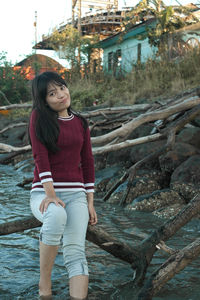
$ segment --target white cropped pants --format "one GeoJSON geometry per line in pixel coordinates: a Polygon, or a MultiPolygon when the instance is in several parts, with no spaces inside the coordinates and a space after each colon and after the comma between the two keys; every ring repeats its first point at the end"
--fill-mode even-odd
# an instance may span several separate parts
{"type": "Polygon", "coordinates": [[[33,215],[43,224],[40,231],[40,241],[47,245],[60,245],[62,239],[64,263],[68,272],[69,278],[79,275],[88,275],[88,268],[85,253],[85,241],[89,217],[87,201],[85,192],[56,192],[56,196],[60,198],[65,203],[65,207],[57,206],[53,203],[50,203],[46,211],[42,214],[39,209],[42,200],[46,197],[45,192],[32,191],[31,194],[30,204],[33,215]]]}

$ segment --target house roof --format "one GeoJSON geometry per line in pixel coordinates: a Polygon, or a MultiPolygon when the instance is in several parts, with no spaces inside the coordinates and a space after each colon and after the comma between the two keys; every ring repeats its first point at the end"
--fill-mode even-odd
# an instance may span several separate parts
{"type": "Polygon", "coordinates": [[[135,36],[143,34],[147,31],[147,27],[153,27],[155,24],[156,20],[155,18],[151,18],[139,24],[135,25],[126,32],[120,32],[99,42],[97,45],[97,48],[102,48],[104,49],[111,46],[115,45],[118,41],[123,41],[132,38],[137,37],[135,36]]]}
{"type": "Polygon", "coordinates": [[[16,66],[20,66],[27,67],[32,65],[36,62],[40,64],[42,68],[43,67],[55,68],[53,67],[60,69],[64,67],[55,60],[45,55],[39,54],[34,54],[32,55],[31,55],[25,59],[16,64],[16,66]]]}

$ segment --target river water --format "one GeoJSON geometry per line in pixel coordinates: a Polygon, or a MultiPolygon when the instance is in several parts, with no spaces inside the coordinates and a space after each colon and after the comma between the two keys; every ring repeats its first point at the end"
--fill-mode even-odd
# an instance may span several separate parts
{"type": "MultiPolygon", "coordinates": [[[[19,299],[37,299],[39,274],[38,236],[39,228],[20,233],[16,233],[0,237],[0,300],[19,299]]],[[[86,244],[86,251],[90,270],[89,299],[119,299],[126,300],[133,299],[134,291],[132,280],[133,276],[133,271],[129,264],[113,257],[93,244],[87,241],[86,244]]],[[[101,199],[96,199],[96,208],[99,220],[99,226],[104,226],[109,233],[125,241],[134,242],[133,235],[137,235],[150,234],[152,230],[161,225],[164,221],[148,213],[128,211],[116,205],[106,203],[102,203],[101,199]]],[[[1,223],[18,219],[22,217],[30,216],[29,199],[30,191],[16,186],[17,182],[22,182],[24,177],[31,177],[32,173],[26,167],[26,163],[17,169],[12,166],[0,165],[0,221],[1,223]]],[[[159,300],[196,300],[200,299],[200,258],[192,263],[173,279],[166,284],[159,293],[159,294],[152,299],[159,300]]],[[[68,299],[68,281],[65,269],[63,265],[63,260],[61,251],[59,251],[56,259],[52,277],[54,299],[68,299]]],[[[177,233],[178,234],[167,242],[168,246],[180,249],[192,242],[195,238],[199,237],[200,231],[200,220],[194,219],[177,233]]],[[[163,252],[157,251],[148,272],[151,272],[159,266],[167,257],[163,252]]]]}

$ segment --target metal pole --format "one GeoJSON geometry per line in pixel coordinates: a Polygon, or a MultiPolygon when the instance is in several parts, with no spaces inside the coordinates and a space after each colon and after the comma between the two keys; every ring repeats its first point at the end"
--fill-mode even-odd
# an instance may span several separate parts
{"type": "MultiPolygon", "coordinates": [[[[37,11],[35,11],[35,20],[34,24],[35,30],[35,47],[37,44],[37,11]]],[[[36,53],[36,46],[35,48],[35,55],[36,53]]]]}

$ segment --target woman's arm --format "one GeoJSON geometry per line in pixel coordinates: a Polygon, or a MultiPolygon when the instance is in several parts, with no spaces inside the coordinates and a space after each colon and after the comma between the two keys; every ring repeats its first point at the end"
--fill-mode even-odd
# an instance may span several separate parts
{"type": "Polygon", "coordinates": [[[35,164],[40,180],[42,184],[49,181],[53,181],[49,162],[48,151],[46,147],[40,142],[36,135],[35,129],[36,127],[37,111],[33,110],[31,115],[30,122],[29,130],[32,148],[32,151],[35,164]]]}
{"type": "Polygon", "coordinates": [[[81,161],[83,173],[84,183],[87,195],[88,206],[89,214],[89,224],[94,225],[97,223],[97,215],[94,206],[94,182],[95,178],[94,169],[94,160],[92,152],[89,127],[85,132],[84,141],[81,153],[81,161]]]}
{"type": "Polygon", "coordinates": [[[57,197],[54,189],[52,176],[51,175],[51,170],[49,162],[48,154],[48,150],[46,148],[38,139],[36,135],[35,131],[37,112],[33,111],[31,115],[29,131],[32,145],[32,149],[34,161],[40,178],[40,180],[44,188],[46,196],[42,201],[39,209],[40,209],[41,213],[45,212],[46,211],[49,204],[53,202],[57,205],[60,205],[64,207],[65,205],[62,200],[57,197]]]}
{"type": "Polygon", "coordinates": [[[96,212],[94,206],[94,193],[92,192],[88,192],[87,195],[88,206],[89,214],[89,224],[91,225],[95,225],[97,222],[98,221],[96,212]]]}

